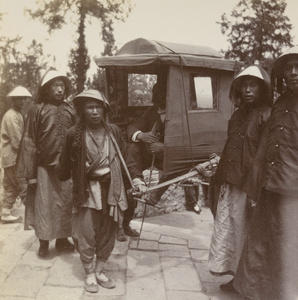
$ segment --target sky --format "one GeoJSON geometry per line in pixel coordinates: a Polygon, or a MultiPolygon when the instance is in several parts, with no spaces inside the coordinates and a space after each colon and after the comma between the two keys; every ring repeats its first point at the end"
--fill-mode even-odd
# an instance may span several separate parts
{"type": "MultiPolygon", "coordinates": [[[[225,13],[229,14],[240,0],[131,0],[134,8],[125,22],[115,23],[115,34],[116,44],[119,49],[126,42],[140,37],[154,40],[208,46],[216,50],[227,49],[228,45],[226,37],[220,33],[220,25],[215,22],[220,21],[221,14],[225,13]]],[[[46,27],[39,22],[31,20],[29,16],[24,14],[24,7],[36,9],[36,0],[0,0],[0,11],[5,13],[2,21],[0,24],[0,34],[5,36],[14,37],[18,35],[23,37],[23,41],[20,47],[25,47],[30,44],[31,40],[35,39],[44,45],[44,52],[51,56],[50,64],[58,69],[65,71],[67,70],[68,55],[70,48],[74,46],[74,35],[76,27],[72,25],[66,26],[61,31],[57,31],[49,35],[46,27]]],[[[86,43],[91,57],[100,56],[102,50],[102,44],[98,28],[100,28],[100,23],[93,19],[91,24],[87,25],[86,43]]],[[[293,28],[291,33],[294,38],[294,44],[298,44],[298,20],[297,16],[298,6],[298,0],[287,0],[288,5],[285,14],[289,18],[293,28]]],[[[96,66],[92,58],[91,73],[95,72],[96,66]]]]}

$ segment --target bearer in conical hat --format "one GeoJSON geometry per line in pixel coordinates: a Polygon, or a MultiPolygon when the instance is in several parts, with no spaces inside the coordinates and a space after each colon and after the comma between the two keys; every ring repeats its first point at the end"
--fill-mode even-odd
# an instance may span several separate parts
{"type": "Polygon", "coordinates": [[[297,258],[298,238],[297,232],[298,224],[297,214],[298,210],[298,46],[294,46],[283,53],[273,64],[273,82],[280,96],[274,103],[268,124],[267,137],[259,155],[262,162],[262,171],[259,177],[261,189],[253,220],[234,282],[234,287],[245,297],[252,299],[268,299],[272,300],[289,299],[298,299],[298,262],[297,258]]]}
{"type": "Polygon", "coordinates": [[[4,195],[1,220],[6,223],[18,221],[19,217],[12,214],[12,209],[17,197],[20,196],[23,202],[25,201],[27,187],[24,181],[16,176],[15,167],[17,157],[17,153],[20,145],[21,139],[24,129],[24,122],[22,114],[22,109],[24,108],[27,99],[32,97],[31,93],[25,88],[21,86],[16,86],[7,96],[11,103],[11,108],[7,111],[3,117],[1,127],[1,143],[2,147],[1,154],[1,164],[4,171],[3,183],[4,195]]]}
{"type": "Polygon", "coordinates": [[[56,176],[54,168],[57,164],[66,132],[76,121],[75,112],[73,106],[65,101],[69,91],[69,82],[67,77],[61,72],[54,70],[49,70],[42,79],[37,95],[37,104],[29,111],[22,141],[18,167],[18,172],[20,176],[26,178],[29,185],[28,191],[35,190],[32,205],[26,205],[25,228],[33,227],[40,244],[38,255],[45,258],[49,252],[49,242],[56,239],[55,246],[58,251],[74,251],[74,246],[68,239],[71,235],[72,206],[71,181],[61,183],[56,176]]]}
{"type": "MultiPolygon", "coordinates": [[[[251,173],[251,168],[259,145],[262,132],[265,127],[270,115],[271,95],[270,79],[267,73],[259,66],[254,65],[246,68],[237,75],[233,81],[230,88],[230,99],[236,104],[237,108],[230,119],[228,127],[228,136],[218,167],[214,176],[214,180],[220,188],[220,195],[219,195],[209,255],[209,269],[211,273],[216,276],[228,275],[234,275],[236,271],[241,254],[250,219],[251,203],[246,189],[246,185],[251,173]]],[[[221,284],[220,289],[227,291],[233,289],[232,280],[226,284],[221,284]]]]}
{"type": "Polygon", "coordinates": [[[60,180],[66,180],[72,177],[73,181],[73,202],[75,210],[73,225],[73,238],[86,274],[85,287],[86,291],[93,293],[98,292],[98,284],[105,288],[111,289],[115,287],[114,281],[105,274],[103,266],[111,254],[114,247],[117,229],[123,223],[123,213],[127,208],[127,200],[126,191],[129,187],[125,185],[125,178],[130,180],[136,188],[136,191],[145,192],[146,188],[142,177],[142,173],[138,171],[131,156],[127,145],[118,126],[107,123],[107,115],[111,105],[100,91],[90,89],[79,94],[73,99],[79,118],[78,123],[68,131],[58,164],[56,168],[56,172],[60,180]],[[94,257],[97,261],[94,266],[94,257]]]}

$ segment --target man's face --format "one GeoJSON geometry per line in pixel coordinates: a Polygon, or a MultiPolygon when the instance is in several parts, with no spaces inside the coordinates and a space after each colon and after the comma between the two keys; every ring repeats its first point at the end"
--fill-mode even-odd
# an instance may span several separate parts
{"type": "Polygon", "coordinates": [[[241,95],[244,102],[244,103],[249,104],[250,104],[258,100],[260,96],[260,92],[261,88],[260,81],[256,78],[251,76],[247,76],[242,80],[240,90],[241,95]]]}
{"type": "Polygon", "coordinates": [[[12,104],[14,109],[17,111],[21,111],[24,107],[26,104],[27,97],[14,97],[12,100],[12,104]]]}
{"type": "Polygon", "coordinates": [[[284,67],[284,77],[287,87],[292,90],[298,92],[298,57],[293,57],[286,60],[284,67]]]}
{"type": "Polygon", "coordinates": [[[84,114],[87,125],[92,126],[90,127],[95,126],[101,124],[104,120],[104,108],[102,103],[96,100],[93,100],[91,99],[86,101],[84,108],[84,114]]]}
{"type": "Polygon", "coordinates": [[[49,88],[50,97],[54,100],[58,101],[62,101],[64,100],[65,92],[65,85],[63,80],[59,79],[54,79],[49,88]]]}

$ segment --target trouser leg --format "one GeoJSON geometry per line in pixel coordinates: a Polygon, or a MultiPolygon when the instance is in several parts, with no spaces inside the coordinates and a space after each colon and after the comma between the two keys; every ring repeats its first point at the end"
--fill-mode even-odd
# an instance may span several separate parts
{"type": "Polygon", "coordinates": [[[197,204],[198,198],[198,186],[194,186],[195,185],[191,186],[186,186],[184,187],[185,197],[185,205],[187,210],[193,210],[196,204],[197,204]]]}
{"type": "Polygon", "coordinates": [[[15,168],[13,165],[12,167],[4,168],[3,182],[2,182],[4,190],[3,208],[11,210],[15,202],[18,195],[18,182],[17,178],[15,174],[15,168]]]}
{"type": "Polygon", "coordinates": [[[96,237],[95,235],[96,241],[96,251],[97,259],[98,259],[105,262],[110,256],[114,248],[118,223],[114,221],[113,217],[112,217],[107,214],[101,214],[99,218],[96,219],[100,221],[99,222],[98,226],[96,226],[96,237]]]}
{"type": "Polygon", "coordinates": [[[130,222],[133,218],[134,217],[134,213],[136,205],[136,201],[131,197],[129,197],[127,198],[128,204],[128,208],[124,212],[123,226],[124,228],[129,226],[130,222]]]}
{"type": "Polygon", "coordinates": [[[86,274],[94,273],[94,268],[93,261],[95,253],[95,246],[96,242],[95,235],[95,224],[92,222],[94,221],[92,215],[92,209],[86,208],[78,208],[77,212],[74,214],[72,232],[73,240],[76,248],[80,255],[81,260],[86,274]]]}

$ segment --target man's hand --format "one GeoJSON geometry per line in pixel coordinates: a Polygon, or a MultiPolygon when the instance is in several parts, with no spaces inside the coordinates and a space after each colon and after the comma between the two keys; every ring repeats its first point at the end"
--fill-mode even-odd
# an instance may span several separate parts
{"type": "Polygon", "coordinates": [[[150,150],[153,154],[158,153],[163,153],[164,151],[164,144],[160,142],[153,142],[155,143],[151,143],[150,146],[149,144],[150,150]]]}
{"type": "Polygon", "coordinates": [[[135,186],[135,190],[134,195],[137,196],[141,196],[147,192],[148,188],[144,185],[140,184],[142,185],[139,185],[135,186]]]}
{"type": "Polygon", "coordinates": [[[137,135],[137,139],[138,139],[143,142],[151,144],[152,143],[154,143],[158,141],[158,139],[154,134],[150,132],[144,133],[145,132],[141,132],[137,135]]]}
{"type": "Polygon", "coordinates": [[[148,189],[145,184],[144,181],[139,178],[134,178],[133,181],[134,187],[134,191],[132,193],[133,196],[141,196],[146,193],[148,189]]]}

